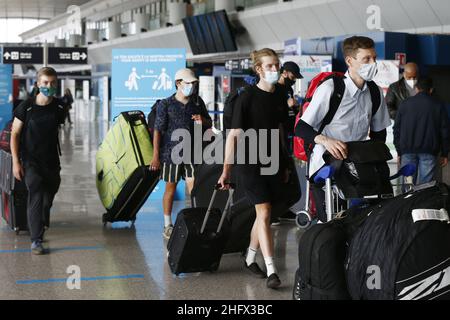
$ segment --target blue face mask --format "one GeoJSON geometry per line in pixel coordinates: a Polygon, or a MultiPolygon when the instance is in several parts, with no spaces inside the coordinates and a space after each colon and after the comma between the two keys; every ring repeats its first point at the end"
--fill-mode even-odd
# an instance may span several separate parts
{"type": "Polygon", "coordinates": [[[277,71],[273,72],[274,71],[265,71],[265,76],[263,79],[268,83],[272,85],[276,84],[278,82],[280,75],[281,74],[277,71]]]}
{"type": "Polygon", "coordinates": [[[185,97],[190,97],[192,95],[194,87],[193,84],[185,84],[182,89],[182,92],[185,97]]]}
{"type": "Polygon", "coordinates": [[[39,92],[43,94],[44,96],[49,97],[54,96],[56,93],[56,88],[52,87],[47,87],[41,86],[43,87],[39,87],[39,92]]]}

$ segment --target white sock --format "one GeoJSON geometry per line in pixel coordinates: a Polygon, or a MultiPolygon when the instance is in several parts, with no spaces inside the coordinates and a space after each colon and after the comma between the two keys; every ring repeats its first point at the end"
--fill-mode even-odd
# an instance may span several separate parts
{"type": "Polygon", "coordinates": [[[274,273],[277,273],[276,269],[274,264],[273,257],[265,257],[264,259],[266,266],[267,272],[267,276],[269,276],[274,273]]]}
{"type": "Polygon", "coordinates": [[[247,251],[246,262],[247,266],[249,266],[253,263],[256,262],[256,258],[257,250],[253,249],[254,248],[249,247],[247,251]]]}
{"type": "Polygon", "coordinates": [[[173,224],[172,223],[171,215],[164,215],[164,226],[166,227],[173,224]]]}

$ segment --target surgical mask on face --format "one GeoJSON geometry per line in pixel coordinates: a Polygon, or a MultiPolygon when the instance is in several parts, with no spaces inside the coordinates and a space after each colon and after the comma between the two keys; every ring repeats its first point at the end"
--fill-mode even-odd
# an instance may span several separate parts
{"type": "Polygon", "coordinates": [[[56,88],[52,87],[47,87],[41,86],[43,87],[39,87],[39,92],[43,94],[44,96],[49,97],[54,96],[56,93],[56,88]]]}
{"type": "Polygon", "coordinates": [[[406,80],[407,85],[411,88],[414,88],[417,83],[417,80],[413,79],[409,80],[406,80]]]}
{"type": "Polygon", "coordinates": [[[362,64],[359,70],[358,69],[358,73],[361,77],[363,79],[366,81],[372,81],[376,75],[378,70],[377,67],[377,63],[373,63],[371,64],[362,64]]]}
{"type": "Polygon", "coordinates": [[[276,84],[278,81],[280,76],[279,71],[265,71],[265,73],[264,80],[268,83],[272,85],[276,84]]]}
{"type": "Polygon", "coordinates": [[[194,87],[193,84],[185,84],[182,89],[182,92],[185,97],[190,97],[192,95],[194,87]]]}

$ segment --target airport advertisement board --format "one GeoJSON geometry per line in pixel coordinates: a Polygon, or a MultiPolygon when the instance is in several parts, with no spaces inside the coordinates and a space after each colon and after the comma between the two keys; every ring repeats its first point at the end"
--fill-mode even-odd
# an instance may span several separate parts
{"type": "Polygon", "coordinates": [[[112,49],[112,96],[111,121],[122,112],[133,110],[141,110],[147,115],[150,111],[151,106],[159,99],[168,97],[176,92],[174,80],[176,71],[186,67],[186,53],[184,48],[182,49],[112,49]]]}
{"type": "MultiPolygon", "coordinates": [[[[12,73],[12,65],[0,64],[0,132],[4,128],[6,124],[12,117],[12,73]]],[[[0,54],[2,54],[2,49],[0,46],[0,54]]]]}

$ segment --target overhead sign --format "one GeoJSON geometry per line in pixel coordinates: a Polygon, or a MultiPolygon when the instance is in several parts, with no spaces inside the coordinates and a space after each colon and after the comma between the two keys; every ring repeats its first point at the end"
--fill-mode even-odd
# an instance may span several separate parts
{"type": "Polygon", "coordinates": [[[251,60],[252,59],[245,58],[247,59],[233,60],[229,60],[225,62],[225,69],[230,71],[234,74],[240,74],[253,68],[253,64],[251,60]]]}
{"type": "Polygon", "coordinates": [[[225,69],[230,71],[239,70],[240,66],[240,61],[238,60],[229,60],[225,62],[225,69]]]}
{"type": "Polygon", "coordinates": [[[43,47],[9,47],[5,46],[3,49],[3,53],[2,56],[4,64],[43,64],[43,47]]]}
{"type": "Polygon", "coordinates": [[[52,47],[48,47],[48,64],[87,64],[88,60],[87,48],[80,48],[52,47]]]}
{"type": "Polygon", "coordinates": [[[186,64],[186,57],[185,48],[180,49],[112,49],[112,95],[111,121],[123,111],[136,110],[142,110],[145,114],[149,113],[152,106],[157,100],[169,97],[176,91],[175,86],[175,74],[180,69],[185,68],[186,64]]]}

